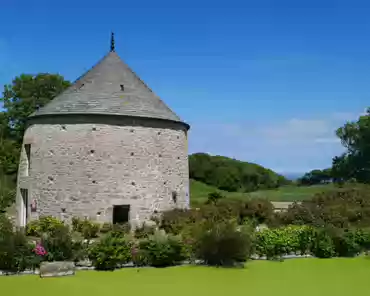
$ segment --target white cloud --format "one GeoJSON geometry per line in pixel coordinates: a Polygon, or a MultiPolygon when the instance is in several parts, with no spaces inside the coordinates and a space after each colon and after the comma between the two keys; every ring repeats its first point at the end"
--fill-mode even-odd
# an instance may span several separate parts
{"type": "Polygon", "coordinates": [[[306,119],[294,118],[283,121],[271,121],[267,123],[259,125],[246,122],[231,122],[227,123],[217,122],[204,124],[198,123],[193,123],[190,135],[190,152],[204,152],[232,157],[238,159],[257,163],[281,172],[301,172],[317,168],[324,168],[330,165],[333,157],[343,152],[343,148],[339,140],[335,134],[336,129],[341,126],[347,121],[358,119],[359,114],[334,112],[323,118],[310,118],[306,119]]]}

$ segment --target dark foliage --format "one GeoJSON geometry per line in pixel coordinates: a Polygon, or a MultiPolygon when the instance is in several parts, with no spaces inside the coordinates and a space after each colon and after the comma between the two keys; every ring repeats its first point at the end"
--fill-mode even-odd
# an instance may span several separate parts
{"type": "Polygon", "coordinates": [[[220,200],[224,198],[225,198],[220,192],[214,191],[216,192],[210,192],[208,195],[207,204],[215,204],[220,200]]]}
{"type": "Polygon", "coordinates": [[[313,199],[304,201],[300,204],[296,203],[290,206],[288,210],[280,215],[281,222],[286,225],[293,224],[301,225],[305,224],[319,227],[326,226],[331,226],[340,228],[359,227],[365,227],[370,226],[370,191],[368,186],[357,185],[348,187],[338,188],[315,195],[313,199]]]}
{"type": "Polygon", "coordinates": [[[168,233],[178,234],[189,225],[198,224],[207,224],[211,225],[217,223],[225,221],[234,220],[241,224],[247,220],[251,220],[256,224],[264,223],[268,224],[272,223],[275,218],[275,216],[272,203],[264,199],[253,199],[243,202],[244,201],[221,199],[215,204],[205,204],[195,209],[185,210],[177,209],[164,212],[158,222],[160,228],[165,230],[168,233]]]}
{"type": "Polygon", "coordinates": [[[181,240],[177,237],[170,234],[156,232],[155,234],[148,237],[149,238],[144,239],[139,242],[139,254],[141,257],[141,262],[145,262],[149,265],[155,267],[164,267],[176,265],[186,259],[184,245],[181,240]]]}
{"type": "Polygon", "coordinates": [[[331,182],[333,178],[331,167],[327,169],[321,170],[316,169],[311,171],[307,173],[302,177],[297,180],[298,185],[302,185],[305,186],[310,185],[327,184],[331,182]]]}
{"type": "Polygon", "coordinates": [[[204,261],[207,265],[222,266],[233,266],[237,263],[245,263],[250,256],[252,249],[252,241],[251,234],[246,231],[241,227],[230,221],[226,221],[215,224],[210,227],[204,227],[203,230],[196,239],[196,248],[195,246],[196,257],[204,261]]]}
{"type": "Polygon", "coordinates": [[[22,232],[18,231],[13,232],[13,225],[4,215],[0,215],[0,270],[11,272],[19,272],[29,268],[34,268],[36,264],[36,255],[32,252],[33,246],[28,243],[26,237],[22,232]]]}

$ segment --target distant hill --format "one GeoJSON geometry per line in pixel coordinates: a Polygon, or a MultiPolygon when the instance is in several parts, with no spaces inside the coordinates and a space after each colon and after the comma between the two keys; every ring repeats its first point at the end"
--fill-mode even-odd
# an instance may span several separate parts
{"type": "Polygon", "coordinates": [[[231,192],[250,192],[262,189],[269,189],[276,188],[292,183],[287,178],[269,169],[263,167],[257,164],[241,161],[222,156],[214,156],[204,153],[196,153],[189,156],[189,168],[190,178],[212,186],[218,189],[231,192]]]}

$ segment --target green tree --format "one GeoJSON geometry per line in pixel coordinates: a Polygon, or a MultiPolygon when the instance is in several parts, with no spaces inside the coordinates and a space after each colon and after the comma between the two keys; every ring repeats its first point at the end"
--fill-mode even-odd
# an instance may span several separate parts
{"type": "Polygon", "coordinates": [[[348,122],[342,127],[337,130],[336,134],[340,138],[342,145],[346,148],[346,152],[340,156],[333,159],[333,166],[332,170],[335,181],[342,181],[355,180],[361,183],[370,183],[370,107],[365,114],[356,121],[352,122],[348,122]]]}
{"type": "Polygon", "coordinates": [[[249,192],[261,189],[277,188],[290,182],[282,176],[277,174],[273,171],[253,163],[244,162],[221,156],[213,156],[203,153],[197,153],[189,156],[189,168],[190,178],[216,187],[219,189],[227,191],[236,191],[249,192]]]}
{"type": "Polygon", "coordinates": [[[61,76],[57,74],[42,73],[35,75],[23,74],[15,78],[12,83],[4,86],[3,96],[0,100],[3,102],[5,111],[4,113],[5,121],[10,129],[10,135],[18,144],[22,142],[23,134],[26,127],[26,121],[29,115],[46,104],[68,87],[71,84],[61,76]]]}
{"type": "Polygon", "coordinates": [[[329,169],[320,170],[316,169],[311,171],[307,173],[302,177],[297,180],[299,185],[313,185],[324,184],[329,183],[332,179],[332,172],[331,168],[327,168],[329,169]]]}

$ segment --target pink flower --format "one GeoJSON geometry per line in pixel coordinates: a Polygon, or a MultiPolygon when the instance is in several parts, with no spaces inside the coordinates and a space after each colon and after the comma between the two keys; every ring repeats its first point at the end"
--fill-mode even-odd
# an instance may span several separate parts
{"type": "Polygon", "coordinates": [[[40,256],[44,256],[47,255],[47,251],[45,249],[41,244],[37,244],[35,248],[33,250],[35,253],[36,254],[40,256]]]}

